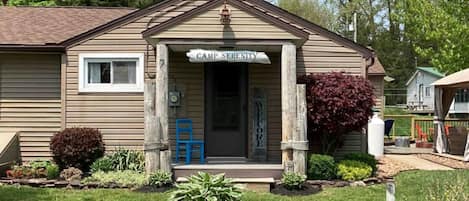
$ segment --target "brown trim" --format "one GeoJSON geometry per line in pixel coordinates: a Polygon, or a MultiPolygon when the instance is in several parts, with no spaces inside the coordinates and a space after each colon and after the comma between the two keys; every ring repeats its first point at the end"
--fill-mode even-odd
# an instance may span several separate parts
{"type": "Polygon", "coordinates": [[[311,31],[315,32],[343,45],[347,47],[355,50],[362,54],[366,58],[368,59],[374,56],[373,51],[359,44],[354,42],[331,31],[304,19],[281,8],[273,5],[269,3],[264,0],[245,0],[256,5],[278,16],[292,21],[297,24],[302,26],[311,31]]]}
{"type": "Polygon", "coordinates": [[[121,17],[113,20],[109,22],[98,27],[83,33],[66,40],[59,44],[67,48],[68,48],[82,41],[97,35],[104,32],[108,31],[118,26],[134,21],[135,19],[143,17],[148,14],[155,11],[164,9],[184,1],[185,0],[166,0],[161,2],[139,10],[137,10],[121,17]]]}
{"type": "Polygon", "coordinates": [[[63,46],[57,45],[0,45],[0,51],[12,51],[31,52],[65,52],[65,48],[63,46]]]}
{"type": "MultiPolygon", "coordinates": [[[[189,19],[206,11],[222,4],[225,0],[214,0],[183,14],[176,17],[172,19],[150,28],[142,32],[144,38],[149,37],[165,30],[180,23],[189,19]]],[[[228,3],[240,9],[256,16],[266,21],[270,22],[284,30],[294,35],[304,39],[308,39],[309,33],[297,27],[291,25],[285,22],[274,17],[268,15],[262,12],[257,9],[251,7],[238,0],[228,0],[228,3]]]]}
{"type": "Polygon", "coordinates": [[[67,56],[64,52],[62,55],[61,53],[61,91],[61,128],[62,130],[66,128],[66,100],[67,94],[66,96],[67,88],[67,77],[66,79],[67,73],[67,56]]]}

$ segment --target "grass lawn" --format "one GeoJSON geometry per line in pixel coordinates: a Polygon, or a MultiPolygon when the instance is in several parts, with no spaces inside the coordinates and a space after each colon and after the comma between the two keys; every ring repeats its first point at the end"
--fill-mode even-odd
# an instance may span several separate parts
{"type": "MultiPolygon", "coordinates": [[[[72,190],[44,189],[25,187],[2,186],[0,189],[0,200],[11,201],[60,201],[64,200],[71,201],[147,201],[166,200],[168,194],[154,193],[137,193],[126,190],[72,190]]],[[[469,170],[461,171],[414,171],[401,173],[396,179],[397,200],[426,201],[433,201],[426,198],[429,192],[442,193],[443,186],[450,187],[460,186],[459,191],[469,192],[469,170]]],[[[258,194],[250,192],[245,194],[242,200],[271,201],[304,201],[308,200],[321,201],[347,200],[352,201],[374,201],[385,200],[385,189],[384,185],[374,185],[376,186],[363,187],[329,188],[315,195],[299,197],[287,197],[268,194],[258,194]]]]}

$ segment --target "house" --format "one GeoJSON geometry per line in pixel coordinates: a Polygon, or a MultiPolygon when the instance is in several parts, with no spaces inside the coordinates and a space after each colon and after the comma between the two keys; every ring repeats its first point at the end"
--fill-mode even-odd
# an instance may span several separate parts
{"type": "MultiPolygon", "coordinates": [[[[434,109],[434,87],[432,83],[446,76],[435,68],[431,67],[417,67],[417,70],[409,80],[406,85],[407,87],[407,105],[409,109],[414,112],[421,113],[433,113],[434,109]]],[[[469,112],[469,93],[467,89],[459,89],[456,94],[453,103],[450,108],[449,112],[450,116],[457,117],[465,118],[469,112]]]]}
{"type": "MultiPolygon", "coordinates": [[[[369,70],[374,64],[375,57],[372,51],[332,32],[261,0],[168,0],[137,11],[125,8],[48,7],[0,7],[0,23],[0,132],[19,132],[21,158],[25,161],[50,157],[49,138],[57,131],[64,128],[81,126],[99,128],[103,135],[107,150],[118,146],[135,149],[143,149],[145,128],[149,124],[145,119],[144,91],[146,83],[156,77],[156,116],[161,133],[168,136],[169,146],[174,152],[175,130],[175,118],[189,118],[193,120],[195,138],[205,140],[205,152],[208,158],[215,161],[219,158],[277,164],[285,164],[289,159],[288,149],[299,144],[308,148],[308,142],[291,143],[291,134],[296,128],[296,76],[301,74],[340,71],[353,75],[369,77],[378,85],[377,92],[382,91],[380,83],[385,71],[381,68],[369,70]],[[263,115],[264,123],[258,125],[255,115],[263,115]],[[263,104],[262,110],[253,106],[263,104]]],[[[366,139],[362,133],[348,135],[345,144],[338,154],[366,150],[366,139]]]]}

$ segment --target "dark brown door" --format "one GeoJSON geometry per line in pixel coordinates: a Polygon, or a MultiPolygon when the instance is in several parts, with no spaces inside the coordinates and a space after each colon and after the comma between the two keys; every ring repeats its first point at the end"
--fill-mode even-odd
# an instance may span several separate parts
{"type": "Polygon", "coordinates": [[[206,84],[205,105],[205,133],[206,151],[208,157],[246,157],[247,113],[246,107],[247,101],[247,64],[235,63],[207,63],[205,67],[206,84]]]}

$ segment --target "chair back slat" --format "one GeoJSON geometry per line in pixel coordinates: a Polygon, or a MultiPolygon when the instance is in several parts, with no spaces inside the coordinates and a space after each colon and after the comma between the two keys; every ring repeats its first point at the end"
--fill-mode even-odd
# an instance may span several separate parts
{"type": "MultiPolygon", "coordinates": [[[[188,135],[189,139],[188,140],[192,141],[193,139],[193,133],[192,120],[190,119],[177,119],[176,122],[176,141],[180,141],[181,140],[181,136],[185,134],[188,135]]],[[[188,139],[183,137],[184,141],[188,139]]]]}

